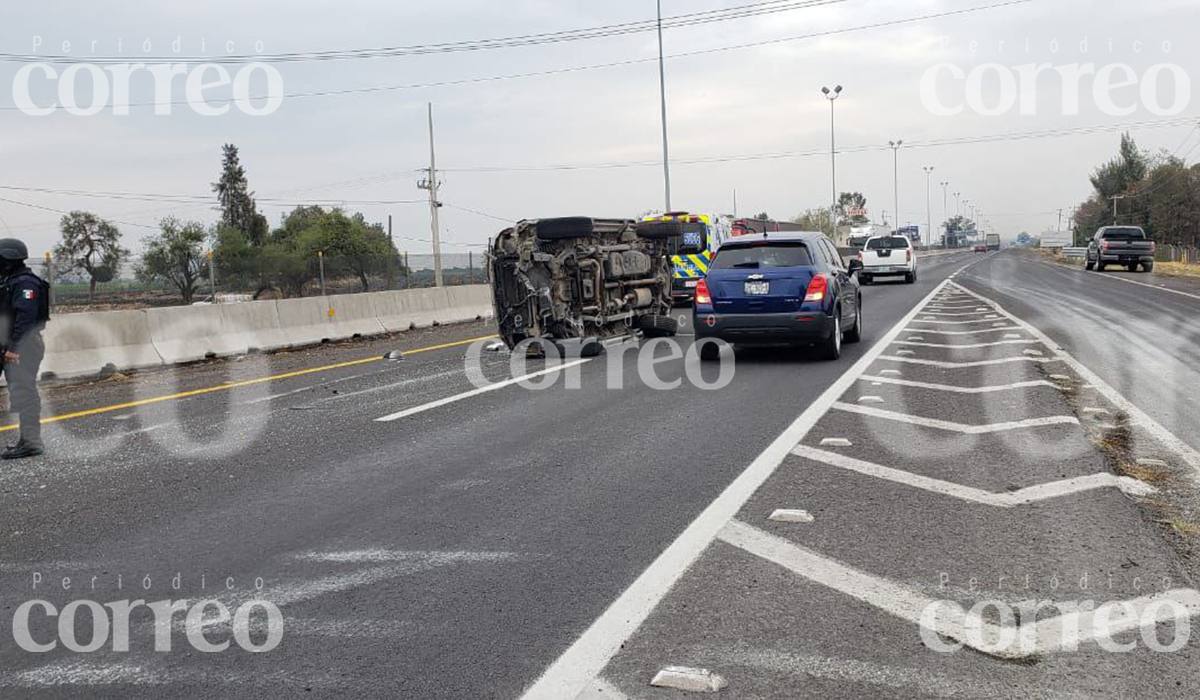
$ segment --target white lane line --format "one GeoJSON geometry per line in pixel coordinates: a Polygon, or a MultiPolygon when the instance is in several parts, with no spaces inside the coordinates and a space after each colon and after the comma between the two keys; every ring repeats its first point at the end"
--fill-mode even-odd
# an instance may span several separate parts
{"type": "Polygon", "coordinates": [[[962,344],[941,344],[922,342],[918,342],[910,340],[900,341],[895,341],[895,345],[903,345],[919,347],[956,349],[973,349],[1000,346],[1009,345],[1034,344],[1039,342],[1035,340],[1010,340],[1006,340],[984,343],[962,344]]]}
{"type": "Polygon", "coordinates": [[[1200,295],[1185,292],[1164,286],[1161,286],[1133,280],[1120,276],[1112,275],[1101,273],[1089,273],[1074,267],[1053,263],[1049,263],[1042,261],[1037,261],[1050,266],[1062,268],[1089,275],[1096,275],[1102,278],[1120,281],[1157,290],[1179,295],[1195,299],[1200,299],[1200,295]]]}
{"type": "Polygon", "coordinates": [[[375,419],[376,422],[388,422],[397,420],[486,393],[517,384],[532,378],[560,371],[589,362],[591,358],[568,362],[528,374],[492,384],[486,387],[476,389],[407,409],[375,419]]]}
{"type": "Polygon", "coordinates": [[[676,582],[752,495],[775,472],[794,446],[804,438],[818,421],[876,360],[925,304],[950,283],[945,280],[919,303],[819,397],[742,472],[655,560],[521,696],[522,700],[559,700],[576,697],[599,673],[621,646],[639,627],[676,582]]]}
{"type": "MultiPolygon", "coordinates": [[[[966,368],[1024,362],[1044,363],[1055,361],[1055,358],[1042,358],[1026,356],[967,362],[960,362],[940,361],[906,357],[883,355],[878,359],[945,368],[966,368]]],[[[899,351],[897,355],[901,354],[905,351],[899,351]]]]}
{"type": "Polygon", "coordinates": [[[1066,424],[1079,425],[1078,419],[1073,416],[1052,416],[982,425],[971,425],[918,416],[865,406],[836,402],[831,408],[842,411],[921,426],[973,435],[984,434],[1021,429],[1066,424]]]}
{"type": "MultiPolygon", "coordinates": [[[[966,387],[899,379],[887,376],[881,376],[863,375],[859,380],[895,385],[929,389],[954,393],[971,394],[981,394],[1035,387],[1049,387],[1057,389],[1057,385],[1047,380],[1032,380],[1003,385],[978,387],[966,387]]],[[[886,370],[881,375],[885,375],[890,371],[886,370]]]]}
{"type": "Polygon", "coordinates": [[[632,700],[612,684],[601,678],[596,678],[581,694],[577,696],[575,700],[632,700]]]}
{"type": "Polygon", "coordinates": [[[1190,617],[1200,614],[1200,592],[1193,589],[1175,589],[1127,601],[1123,607],[1049,617],[1017,627],[1005,627],[967,613],[958,605],[948,605],[895,582],[857,570],[737,520],[729,523],[718,535],[722,541],[783,567],[804,578],[866,603],[906,621],[933,631],[992,656],[1015,659],[1075,648],[1078,643],[1091,641],[1101,635],[1102,615],[1111,612],[1108,635],[1174,620],[1175,606],[1157,604],[1163,601],[1173,601],[1186,610],[1190,617]],[[1152,614],[1144,619],[1146,611],[1152,614]]]}
{"type": "MultiPolygon", "coordinates": [[[[1133,423],[1143,428],[1166,447],[1180,456],[1194,471],[1193,480],[1200,484],[1200,453],[1189,444],[1177,437],[1107,383],[1099,376],[1069,354],[1043,331],[996,305],[997,312],[1015,322],[1055,353],[1059,360],[1071,367],[1082,380],[1104,396],[1119,409],[1131,417],[1133,423]]],[[[955,286],[988,303],[996,304],[980,295],[959,285],[955,286]]]]}
{"type": "MultiPolygon", "coordinates": [[[[952,312],[936,312],[928,311],[922,312],[921,316],[951,317],[955,317],[978,316],[985,313],[990,314],[995,313],[989,310],[990,311],[980,312],[975,311],[962,313],[952,312]]],[[[990,319],[980,319],[983,320],[992,320],[990,319]]]]}
{"type": "Polygon", "coordinates": [[[995,493],[905,471],[806,446],[800,445],[793,450],[794,455],[850,471],[966,501],[995,507],[1010,508],[1096,489],[1114,487],[1130,496],[1145,496],[1156,491],[1153,487],[1129,477],[1119,476],[1109,473],[1100,473],[1031,486],[1011,492],[995,493]]]}

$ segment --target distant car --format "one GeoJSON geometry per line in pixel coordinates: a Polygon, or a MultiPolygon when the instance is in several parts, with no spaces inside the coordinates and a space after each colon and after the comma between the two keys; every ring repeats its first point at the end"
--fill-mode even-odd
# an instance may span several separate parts
{"type": "MultiPolygon", "coordinates": [[[[856,276],[862,261],[854,260],[846,267],[834,244],[823,234],[814,232],[790,233],[754,234],[730,239],[719,248],[706,276],[697,286],[693,314],[696,343],[712,338],[739,345],[768,345],[817,346],[824,359],[835,360],[841,356],[842,342],[857,343],[862,337],[861,293],[856,276]]],[[[719,348],[715,342],[701,344],[701,360],[718,360],[719,348]]]]}
{"type": "Polygon", "coordinates": [[[861,261],[862,267],[859,278],[863,284],[871,285],[877,277],[903,277],[905,283],[912,284],[917,280],[917,257],[911,239],[901,235],[889,235],[870,238],[866,242],[861,252],[857,254],[857,259],[861,261]]]}
{"type": "Polygon", "coordinates": [[[973,251],[977,253],[985,253],[989,252],[989,247],[985,244],[979,244],[974,246],[973,251]]]}
{"type": "Polygon", "coordinates": [[[1136,271],[1140,265],[1145,272],[1151,272],[1154,266],[1155,244],[1139,226],[1111,226],[1100,228],[1089,243],[1086,255],[1085,266],[1087,270],[1097,269],[1103,272],[1108,264],[1123,265],[1130,272],[1136,271]]]}

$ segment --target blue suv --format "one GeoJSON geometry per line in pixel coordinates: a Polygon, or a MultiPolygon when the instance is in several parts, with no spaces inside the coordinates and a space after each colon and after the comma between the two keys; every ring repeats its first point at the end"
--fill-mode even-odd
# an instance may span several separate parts
{"type": "Polygon", "coordinates": [[[696,342],[701,344],[701,359],[714,360],[719,357],[719,344],[702,340],[712,338],[740,345],[773,345],[816,346],[823,359],[836,360],[841,356],[842,342],[857,343],[862,337],[862,311],[861,292],[857,276],[862,262],[853,260],[846,266],[833,243],[821,233],[780,233],[743,236],[731,239],[720,246],[705,278],[697,284],[693,316],[696,342]]]}

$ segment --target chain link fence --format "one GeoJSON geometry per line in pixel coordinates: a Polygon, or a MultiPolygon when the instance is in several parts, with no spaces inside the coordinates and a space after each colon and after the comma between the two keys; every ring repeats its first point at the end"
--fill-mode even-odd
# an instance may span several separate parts
{"type": "MultiPolygon", "coordinates": [[[[111,274],[101,273],[93,286],[90,274],[65,260],[45,255],[30,258],[29,265],[35,272],[52,282],[52,299],[56,313],[95,310],[133,309],[203,303],[275,299],[394,290],[435,286],[434,255],[427,253],[402,252],[395,256],[329,256],[318,254],[306,257],[258,255],[230,261],[203,255],[186,268],[173,271],[173,280],[140,276],[136,259],[124,262],[111,274]]],[[[442,253],[443,286],[486,283],[485,254],[481,251],[442,253]]]]}
{"type": "Polygon", "coordinates": [[[1188,246],[1169,244],[1158,244],[1156,247],[1156,260],[1163,262],[1177,262],[1189,265],[1200,265],[1200,247],[1196,246],[1188,246]]]}

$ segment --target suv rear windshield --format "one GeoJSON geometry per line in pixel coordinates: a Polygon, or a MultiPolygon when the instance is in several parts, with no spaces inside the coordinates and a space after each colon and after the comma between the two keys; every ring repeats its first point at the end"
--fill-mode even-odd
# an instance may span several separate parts
{"type": "Polygon", "coordinates": [[[812,259],[807,246],[798,242],[781,242],[777,243],[761,243],[753,245],[743,245],[721,248],[711,265],[711,269],[762,268],[777,268],[807,266],[812,265],[812,259]]]}
{"type": "Polygon", "coordinates": [[[866,249],[871,250],[879,250],[904,249],[908,247],[909,243],[907,238],[896,236],[871,239],[867,242],[866,249]]]}
{"type": "Polygon", "coordinates": [[[1102,235],[1103,239],[1116,240],[1142,240],[1146,237],[1144,231],[1138,228],[1113,228],[1105,231],[1102,235]]]}

